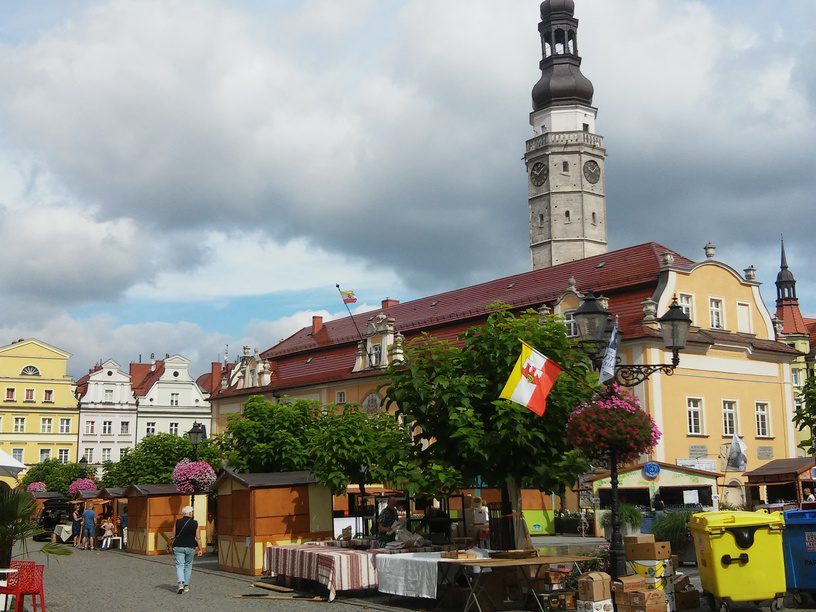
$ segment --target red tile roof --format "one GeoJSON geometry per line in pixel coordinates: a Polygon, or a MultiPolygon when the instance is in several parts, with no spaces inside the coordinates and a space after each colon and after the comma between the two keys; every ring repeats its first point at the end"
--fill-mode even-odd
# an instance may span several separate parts
{"type": "Polygon", "coordinates": [[[783,322],[783,334],[797,334],[808,335],[808,329],[799,307],[797,299],[787,298],[777,301],[776,318],[783,322]]]}
{"type": "Polygon", "coordinates": [[[155,369],[151,371],[152,364],[130,363],[131,383],[132,390],[136,396],[144,396],[161,376],[164,372],[165,366],[163,359],[155,361],[155,369]],[[140,379],[136,378],[136,374],[144,376],[140,379]]]}
{"type": "Polygon", "coordinates": [[[87,392],[90,375],[102,369],[101,364],[97,364],[89,369],[88,373],[84,375],[76,381],[76,398],[81,399],[87,392]]]}

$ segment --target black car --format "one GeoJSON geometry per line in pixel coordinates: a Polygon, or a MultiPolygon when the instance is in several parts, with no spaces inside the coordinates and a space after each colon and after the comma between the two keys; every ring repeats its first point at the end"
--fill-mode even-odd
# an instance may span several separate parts
{"type": "Polygon", "coordinates": [[[37,519],[37,524],[43,531],[33,537],[34,541],[50,541],[52,533],[57,525],[63,522],[71,522],[71,516],[73,508],[66,498],[53,498],[45,501],[37,519]]]}

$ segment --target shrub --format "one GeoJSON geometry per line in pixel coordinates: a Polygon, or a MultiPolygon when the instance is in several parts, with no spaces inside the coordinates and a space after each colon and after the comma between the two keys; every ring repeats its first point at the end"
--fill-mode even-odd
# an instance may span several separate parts
{"type": "Polygon", "coordinates": [[[669,541],[673,549],[680,549],[692,540],[688,526],[689,520],[694,513],[690,511],[679,511],[667,513],[655,520],[652,526],[652,531],[658,541],[669,541]]]}
{"type": "MultiPolygon", "coordinates": [[[[639,529],[643,521],[643,515],[637,507],[629,504],[619,504],[619,513],[621,525],[629,526],[633,529],[639,529]]],[[[612,519],[611,511],[605,511],[601,518],[601,524],[605,527],[610,527],[612,519]]]]}

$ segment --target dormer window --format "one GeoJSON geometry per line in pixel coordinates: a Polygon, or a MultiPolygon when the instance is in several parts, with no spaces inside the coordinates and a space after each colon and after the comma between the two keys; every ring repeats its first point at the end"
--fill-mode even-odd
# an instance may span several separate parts
{"type": "Polygon", "coordinates": [[[28,365],[23,368],[20,375],[27,376],[39,376],[40,372],[37,367],[32,365],[28,365]]]}
{"type": "Polygon", "coordinates": [[[380,344],[376,344],[371,347],[371,353],[370,358],[372,367],[379,367],[382,363],[382,347],[380,344]]]}

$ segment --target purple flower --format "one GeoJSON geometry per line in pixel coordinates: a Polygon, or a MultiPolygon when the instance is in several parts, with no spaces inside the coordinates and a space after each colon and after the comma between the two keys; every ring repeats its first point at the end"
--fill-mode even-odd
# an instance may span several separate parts
{"type": "Polygon", "coordinates": [[[188,459],[184,459],[178,463],[173,471],[172,476],[173,483],[180,492],[191,494],[209,491],[215,483],[216,477],[214,470],[206,461],[199,461],[193,462],[188,459]]]}
{"type": "Polygon", "coordinates": [[[42,481],[36,481],[28,485],[27,489],[28,493],[43,492],[47,491],[47,485],[42,481]]]}
{"type": "Polygon", "coordinates": [[[74,497],[78,495],[80,491],[96,490],[97,486],[95,482],[88,478],[79,478],[70,483],[68,490],[70,495],[74,497]]]}

